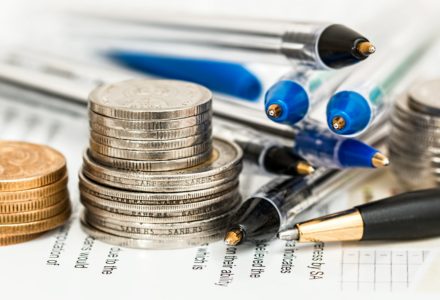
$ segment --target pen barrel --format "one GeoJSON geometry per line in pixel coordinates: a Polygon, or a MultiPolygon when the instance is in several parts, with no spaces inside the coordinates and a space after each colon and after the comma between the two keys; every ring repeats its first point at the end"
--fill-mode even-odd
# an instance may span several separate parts
{"type": "Polygon", "coordinates": [[[407,193],[388,198],[380,201],[373,202],[357,207],[362,217],[364,224],[364,232],[362,238],[364,240],[400,240],[430,237],[440,235],[440,188],[424,190],[407,193]]]}
{"type": "Polygon", "coordinates": [[[329,26],[329,24],[313,23],[290,23],[287,28],[286,32],[282,35],[280,48],[280,52],[286,56],[289,60],[300,61],[302,65],[310,66],[316,69],[331,69],[322,60],[318,51],[317,45],[322,32],[329,26]]]}
{"type": "MultiPolygon", "coordinates": [[[[360,41],[368,41],[363,36],[353,30],[342,25],[317,22],[299,22],[236,18],[174,14],[170,15],[162,13],[135,15],[127,15],[102,13],[97,15],[103,24],[99,28],[105,27],[104,33],[110,32],[112,37],[137,43],[145,50],[156,51],[160,53],[187,55],[208,58],[210,51],[215,59],[246,62],[253,61],[278,63],[297,62],[316,69],[339,69],[356,63],[366,58],[358,55],[356,44],[360,41]]],[[[82,21],[73,31],[91,36],[90,29],[99,26],[86,26],[82,23],[88,18],[93,20],[90,15],[83,16],[82,21]]],[[[106,41],[106,35],[101,34],[102,30],[92,35],[95,39],[100,38],[106,41]]]]}

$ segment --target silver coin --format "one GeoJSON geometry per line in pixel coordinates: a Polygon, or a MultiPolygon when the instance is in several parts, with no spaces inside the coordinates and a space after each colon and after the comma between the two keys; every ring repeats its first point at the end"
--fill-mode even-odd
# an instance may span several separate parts
{"type": "Polygon", "coordinates": [[[401,128],[407,131],[414,131],[418,132],[425,131],[430,132],[434,134],[440,134],[440,120],[429,119],[424,119],[419,116],[406,116],[397,110],[396,111],[393,117],[393,121],[399,123],[401,128]]]}
{"type": "Polygon", "coordinates": [[[440,117],[440,80],[436,79],[434,80],[424,81],[419,83],[411,88],[409,92],[409,99],[408,104],[412,109],[427,115],[432,115],[440,117]]]}
{"type": "Polygon", "coordinates": [[[414,137],[409,136],[402,133],[398,133],[391,131],[389,139],[391,141],[395,144],[400,145],[404,149],[408,149],[413,152],[429,152],[430,149],[439,149],[440,146],[439,139],[436,139],[431,136],[426,137],[424,136],[420,136],[414,135],[414,137]]]}
{"type": "Polygon", "coordinates": [[[170,130],[184,128],[204,123],[212,119],[212,111],[207,111],[197,115],[185,118],[180,119],[164,120],[154,121],[132,120],[117,119],[104,116],[98,114],[92,111],[89,111],[89,117],[90,127],[93,131],[95,124],[97,124],[108,127],[125,130],[149,131],[164,130],[170,130]]]}
{"type": "MultiPolygon", "coordinates": [[[[199,233],[204,231],[217,228],[221,226],[226,226],[225,221],[227,222],[230,217],[231,213],[227,212],[222,214],[217,214],[215,217],[196,221],[186,222],[158,223],[160,224],[149,223],[133,221],[122,220],[118,218],[103,217],[92,213],[86,209],[85,214],[87,220],[94,219],[99,220],[100,225],[118,230],[118,228],[114,228],[110,226],[105,225],[105,223],[109,224],[125,226],[129,227],[146,228],[153,232],[147,234],[154,235],[175,235],[177,236],[183,234],[199,233]],[[183,233],[163,232],[172,229],[184,229],[187,228],[198,228],[198,231],[194,232],[181,232],[183,233]],[[157,230],[155,234],[153,231],[157,230]]],[[[92,222],[91,225],[95,225],[92,222]]]]}
{"type": "Polygon", "coordinates": [[[156,192],[160,193],[165,192],[181,192],[202,190],[222,185],[232,180],[237,180],[241,170],[241,165],[237,165],[234,169],[202,178],[192,178],[181,180],[175,180],[165,181],[167,180],[154,181],[147,178],[143,179],[129,178],[116,177],[112,175],[104,174],[100,174],[93,171],[91,173],[84,165],[82,171],[88,178],[101,184],[131,191],[152,192],[156,192]]]}
{"type": "Polygon", "coordinates": [[[223,194],[217,197],[189,204],[175,205],[146,205],[128,204],[101,198],[89,193],[85,190],[81,190],[81,197],[86,202],[98,207],[116,212],[117,213],[129,215],[137,215],[141,212],[149,213],[150,212],[162,213],[181,212],[186,213],[189,211],[214,205],[218,203],[223,203],[236,198],[239,194],[238,190],[230,190],[223,194]]]}
{"type": "Polygon", "coordinates": [[[183,138],[171,140],[154,140],[142,141],[109,137],[100,134],[93,131],[90,133],[92,140],[96,141],[99,144],[115,148],[133,150],[171,150],[188,147],[199,144],[203,142],[211,139],[211,130],[202,134],[190,136],[190,137],[183,138]]]}
{"type": "Polygon", "coordinates": [[[197,221],[209,219],[228,212],[231,213],[237,209],[241,202],[241,198],[239,196],[226,203],[218,204],[203,208],[180,212],[160,213],[155,213],[151,212],[147,213],[141,213],[129,215],[119,213],[117,209],[116,212],[109,209],[100,208],[87,203],[86,201],[83,201],[83,205],[87,210],[96,215],[98,215],[104,218],[111,218],[126,221],[147,223],[151,224],[172,223],[180,223],[197,221]]]}
{"type": "Polygon", "coordinates": [[[80,190],[92,195],[105,199],[122,203],[141,205],[177,205],[195,203],[217,197],[233,189],[238,189],[238,179],[229,181],[224,184],[208,189],[196,191],[187,191],[179,193],[158,193],[136,192],[131,192],[97,184],[90,180],[80,172],[79,174],[80,190]]]}
{"type": "Polygon", "coordinates": [[[194,156],[200,154],[211,151],[212,147],[212,141],[209,139],[199,144],[184,148],[168,150],[156,150],[152,151],[142,150],[132,150],[115,148],[97,143],[97,142],[90,138],[90,149],[94,152],[110,157],[111,157],[129,160],[152,161],[175,160],[194,156]]]}
{"type": "Polygon", "coordinates": [[[89,96],[90,104],[90,109],[100,114],[119,119],[137,119],[141,120],[154,119],[176,119],[190,116],[197,115],[210,109],[211,105],[212,93],[204,87],[193,83],[171,80],[132,79],[113,84],[102,85],[91,92],[89,96]]]}
{"type": "Polygon", "coordinates": [[[388,149],[390,153],[390,157],[392,155],[396,157],[411,157],[411,160],[415,163],[421,159],[429,159],[433,155],[430,152],[425,150],[414,148],[415,147],[410,148],[403,146],[392,139],[390,139],[388,149]],[[414,159],[415,157],[420,158],[418,159],[414,159]]]}
{"type": "Polygon", "coordinates": [[[416,148],[421,151],[425,151],[424,150],[428,151],[431,149],[440,149],[440,139],[433,136],[416,135],[412,136],[405,135],[401,133],[393,133],[392,137],[391,138],[404,144],[406,148],[410,148],[412,147],[416,148]]]}
{"type": "Polygon", "coordinates": [[[209,235],[202,236],[195,238],[175,240],[152,240],[129,238],[114,235],[101,231],[93,227],[84,220],[84,217],[81,217],[81,227],[87,234],[98,240],[114,245],[125,247],[141,249],[177,249],[200,246],[200,245],[217,241],[224,237],[224,230],[219,230],[219,232],[209,235]]]}
{"type": "Polygon", "coordinates": [[[211,120],[192,126],[178,129],[170,130],[144,131],[146,130],[134,130],[113,128],[101,125],[96,123],[92,124],[92,131],[100,134],[106,136],[123,139],[138,140],[173,140],[181,138],[189,137],[195,135],[204,134],[211,131],[211,120]]]}
{"type": "MultiPolygon", "coordinates": [[[[406,170],[412,172],[410,173],[415,173],[419,174],[426,173],[426,168],[424,169],[420,168],[420,166],[412,164],[397,160],[395,157],[392,161],[392,165],[394,170],[406,170]]],[[[401,175],[405,175],[407,174],[403,174],[401,175]]]]}
{"type": "MultiPolygon", "coordinates": [[[[194,227],[190,233],[188,229],[186,230],[182,229],[181,232],[189,232],[186,234],[161,234],[153,235],[155,234],[137,233],[135,228],[128,228],[125,230],[120,227],[114,225],[101,219],[104,222],[98,222],[93,218],[89,218],[87,213],[85,217],[87,222],[87,223],[96,228],[105,232],[112,234],[129,238],[133,238],[155,240],[178,240],[195,238],[203,236],[215,234],[221,230],[225,231],[227,225],[228,219],[223,220],[221,224],[211,229],[204,230],[200,230],[200,228],[194,227]],[[105,222],[105,225],[102,224],[105,222]]],[[[180,232],[176,228],[175,233],[180,232]]]]}
{"type": "Polygon", "coordinates": [[[425,163],[425,162],[421,164],[413,161],[407,158],[403,158],[390,155],[390,161],[392,161],[393,162],[389,165],[391,166],[395,169],[402,169],[411,171],[413,173],[430,173],[429,160],[425,163]]]}
{"type": "Polygon", "coordinates": [[[197,165],[201,164],[205,162],[211,157],[211,153],[212,149],[193,156],[179,159],[169,160],[144,161],[136,160],[130,160],[111,157],[97,153],[88,149],[87,151],[89,156],[95,161],[100,164],[113,168],[132,171],[143,171],[148,172],[155,171],[169,171],[183,169],[193,167],[197,165]]]}
{"type": "Polygon", "coordinates": [[[393,157],[392,164],[393,165],[390,164],[390,168],[392,166],[392,170],[396,170],[400,172],[403,172],[398,176],[405,177],[410,177],[417,180],[419,179],[423,180],[423,176],[425,176],[429,174],[431,169],[429,165],[430,164],[424,165],[424,169],[419,165],[413,164],[406,161],[394,158],[393,157]],[[418,174],[418,176],[414,177],[414,174],[418,174]]]}
{"type": "MultiPolygon", "coordinates": [[[[394,117],[391,117],[391,130],[390,134],[399,134],[403,135],[408,138],[410,138],[413,136],[426,136],[426,134],[429,134],[429,131],[425,129],[421,128],[417,128],[413,125],[406,123],[408,124],[406,124],[399,120],[394,117]]],[[[435,136],[435,134],[433,133],[429,135],[435,136]]]]}
{"type": "Polygon", "coordinates": [[[395,169],[400,168],[404,168],[412,171],[413,172],[419,172],[417,173],[428,171],[429,169],[429,161],[428,159],[426,163],[421,164],[417,162],[413,161],[407,157],[401,157],[391,154],[390,157],[391,164],[395,169]]]}
{"type": "Polygon", "coordinates": [[[170,240],[177,239],[185,239],[194,237],[198,237],[201,235],[208,235],[216,233],[220,230],[225,229],[225,225],[223,224],[219,226],[209,228],[205,228],[201,226],[177,229],[158,229],[154,230],[147,227],[136,227],[111,223],[109,220],[90,217],[86,213],[86,221],[92,226],[96,228],[110,233],[132,238],[138,238],[154,240],[162,240],[166,238],[170,240]],[[167,234],[167,232],[173,232],[176,234],[167,234]]]}
{"type": "Polygon", "coordinates": [[[104,167],[97,164],[89,158],[86,151],[83,155],[85,166],[100,174],[107,174],[123,178],[132,178],[144,180],[146,179],[167,181],[188,179],[193,178],[204,178],[207,176],[218,174],[232,169],[241,164],[242,154],[242,150],[237,144],[218,138],[214,137],[213,142],[214,149],[210,158],[208,161],[200,165],[187,169],[175,171],[153,172],[131,172],[120,170],[116,170],[104,167]]]}
{"type": "Polygon", "coordinates": [[[440,118],[431,116],[414,110],[409,107],[408,102],[408,97],[399,97],[396,101],[395,106],[395,110],[394,108],[393,114],[405,123],[408,124],[414,124],[418,127],[423,127],[421,128],[427,127],[427,128],[431,127],[438,128],[440,125],[440,118]]]}
{"type": "Polygon", "coordinates": [[[413,131],[411,130],[405,131],[400,128],[401,125],[398,125],[397,121],[391,119],[392,126],[390,129],[390,137],[397,141],[398,143],[406,146],[407,147],[411,147],[414,145],[419,148],[421,147],[425,148],[428,146],[432,146],[437,147],[440,143],[440,135],[429,132],[426,130],[413,131]]]}

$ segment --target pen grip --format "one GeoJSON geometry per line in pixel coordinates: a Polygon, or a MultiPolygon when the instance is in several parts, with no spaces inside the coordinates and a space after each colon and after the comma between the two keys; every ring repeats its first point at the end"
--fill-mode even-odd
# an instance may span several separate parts
{"type": "Polygon", "coordinates": [[[373,202],[363,205],[357,207],[362,217],[364,224],[364,230],[362,240],[400,240],[430,237],[440,235],[440,188],[423,190],[402,194],[379,201],[373,202]]]}

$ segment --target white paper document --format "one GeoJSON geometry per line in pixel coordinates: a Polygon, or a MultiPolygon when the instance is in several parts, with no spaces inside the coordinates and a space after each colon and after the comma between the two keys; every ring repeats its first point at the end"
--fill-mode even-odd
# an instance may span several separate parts
{"type": "MultiPolygon", "coordinates": [[[[301,244],[277,241],[254,245],[250,244],[236,247],[227,247],[221,241],[207,245],[183,250],[142,250],[123,248],[98,241],[85,234],[80,227],[78,217],[81,210],[79,199],[77,173],[82,161],[82,154],[88,142],[88,122],[85,108],[78,107],[77,112],[65,110],[61,104],[52,109],[34,104],[27,104],[14,99],[0,99],[0,139],[24,140],[49,144],[62,152],[66,157],[70,174],[69,186],[74,212],[69,223],[30,242],[0,248],[0,278],[2,299],[130,299],[210,299],[243,296],[247,299],[269,296],[273,299],[288,295],[303,296],[319,292],[328,294],[328,298],[341,292],[404,292],[410,287],[417,273],[429,259],[429,254],[440,245],[440,239],[393,243],[331,243],[301,244]]],[[[358,187],[337,191],[327,205],[314,210],[313,214],[318,215],[347,208],[353,205],[392,194],[398,190],[398,185],[388,172],[377,172],[373,179],[358,187]]],[[[266,175],[255,175],[245,168],[242,178],[241,189],[245,198],[270,178],[266,175]]]]}

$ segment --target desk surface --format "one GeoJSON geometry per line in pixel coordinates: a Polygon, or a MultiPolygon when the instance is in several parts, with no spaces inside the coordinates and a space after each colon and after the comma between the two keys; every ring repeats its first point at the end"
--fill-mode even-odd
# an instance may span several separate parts
{"type": "MultiPolygon", "coordinates": [[[[282,296],[294,290],[297,295],[311,295],[317,290],[336,296],[341,292],[373,291],[378,292],[403,292],[429,282],[416,280],[430,271],[427,264],[440,244],[440,239],[401,243],[343,243],[302,245],[277,241],[265,244],[236,247],[227,247],[221,242],[190,249],[167,251],[138,250],[115,247],[90,238],[80,228],[78,218],[81,207],[78,200],[77,173],[81,163],[81,155],[88,141],[88,124],[85,112],[58,111],[3,98],[0,102],[0,138],[25,140],[49,144],[62,151],[67,158],[70,176],[69,185],[71,196],[75,209],[70,222],[60,229],[46,234],[36,240],[22,244],[0,248],[0,278],[3,283],[2,294],[9,299],[15,296],[72,299],[96,297],[110,299],[120,299],[129,295],[136,297],[167,296],[175,298],[218,298],[232,295],[259,296],[268,294],[282,296]]],[[[360,186],[338,191],[328,203],[311,212],[310,217],[336,211],[355,204],[387,196],[399,190],[399,186],[388,172],[381,172],[360,186]]],[[[244,196],[248,195],[260,185],[270,178],[264,174],[258,175],[251,166],[246,166],[241,178],[241,189],[244,196]]]]}

